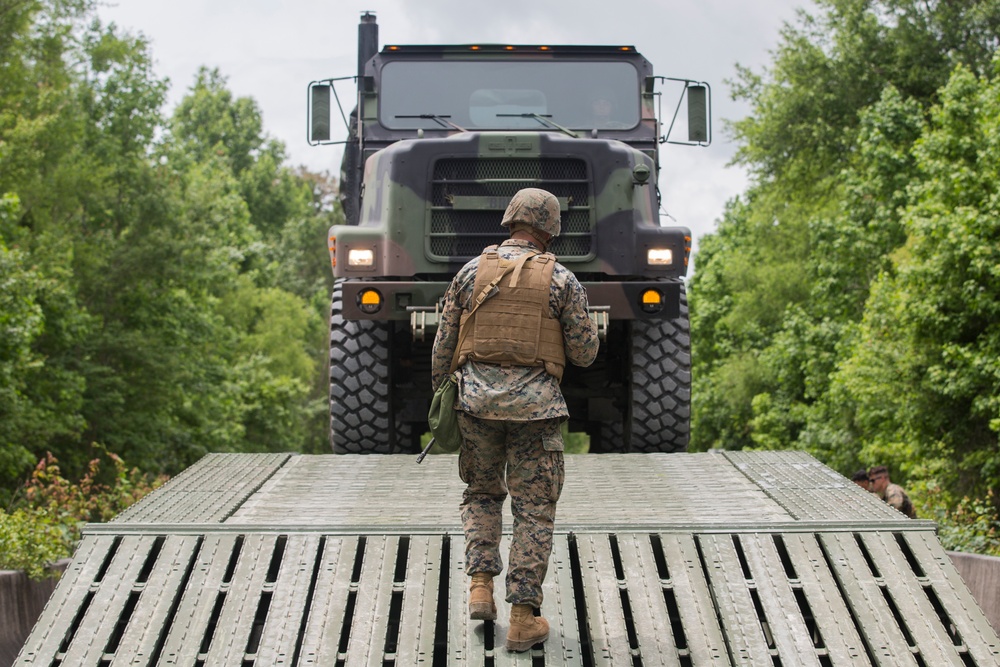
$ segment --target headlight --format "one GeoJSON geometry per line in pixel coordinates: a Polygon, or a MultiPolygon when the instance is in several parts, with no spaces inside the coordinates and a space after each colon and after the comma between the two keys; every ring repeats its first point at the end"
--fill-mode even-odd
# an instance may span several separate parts
{"type": "Polygon", "coordinates": [[[668,266],[673,263],[672,250],[669,249],[653,248],[647,251],[647,263],[651,266],[668,266]]]}
{"type": "Polygon", "coordinates": [[[348,255],[348,265],[352,267],[372,267],[374,263],[374,252],[370,249],[350,249],[348,255]]]}

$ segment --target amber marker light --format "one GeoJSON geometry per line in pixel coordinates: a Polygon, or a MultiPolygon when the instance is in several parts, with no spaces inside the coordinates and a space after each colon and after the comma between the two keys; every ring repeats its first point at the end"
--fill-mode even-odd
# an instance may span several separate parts
{"type": "Polygon", "coordinates": [[[505,46],[505,50],[508,51],[512,51],[516,50],[516,47],[509,45],[507,46],[505,46]]]}
{"type": "Polygon", "coordinates": [[[401,48],[400,47],[395,45],[391,45],[386,47],[389,51],[397,51],[401,48]]]}
{"type": "Polygon", "coordinates": [[[365,314],[373,314],[379,311],[382,306],[382,296],[376,289],[365,289],[358,294],[358,306],[365,314]]]}
{"type": "Polygon", "coordinates": [[[480,50],[480,46],[476,45],[473,45],[468,48],[473,51],[477,51],[480,50]]]}
{"type": "Polygon", "coordinates": [[[551,47],[547,46],[540,46],[537,48],[541,51],[547,51],[551,50],[551,47]]]}
{"type": "Polygon", "coordinates": [[[331,266],[336,267],[336,236],[329,236],[329,243],[328,247],[331,259],[331,266]]]}
{"type": "Polygon", "coordinates": [[[643,311],[647,313],[655,313],[661,310],[663,306],[663,297],[659,290],[653,289],[645,289],[640,296],[640,305],[643,311]]]}

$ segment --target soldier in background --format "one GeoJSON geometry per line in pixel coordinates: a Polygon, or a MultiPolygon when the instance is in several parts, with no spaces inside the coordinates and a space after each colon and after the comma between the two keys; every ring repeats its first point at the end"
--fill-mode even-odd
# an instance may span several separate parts
{"type": "Polygon", "coordinates": [[[586,292],[571,272],[545,252],[552,238],[560,234],[559,201],[549,192],[531,187],[514,194],[500,225],[510,228],[511,237],[498,246],[489,246],[460,270],[448,288],[432,354],[432,383],[435,390],[447,374],[458,369],[458,417],[463,440],[459,458],[459,476],[467,484],[460,507],[465,536],[466,573],[471,577],[469,603],[471,619],[496,620],[492,580],[504,569],[499,547],[502,529],[502,505],[509,491],[514,522],[506,579],[507,601],[512,605],[506,647],[520,652],[548,638],[548,621],[534,613],[542,604],[542,586],[550,557],[556,506],[564,481],[563,443],[560,425],[569,415],[559,384],[567,360],[578,366],[590,366],[600,348],[596,327],[589,316],[586,292]]]}
{"type": "Polygon", "coordinates": [[[853,473],[851,480],[857,485],[866,491],[870,491],[870,486],[868,478],[868,473],[864,468],[853,473]]]}
{"type": "Polygon", "coordinates": [[[902,487],[891,483],[888,469],[884,466],[875,466],[868,471],[869,489],[887,503],[911,519],[916,517],[912,503],[902,487]]]}

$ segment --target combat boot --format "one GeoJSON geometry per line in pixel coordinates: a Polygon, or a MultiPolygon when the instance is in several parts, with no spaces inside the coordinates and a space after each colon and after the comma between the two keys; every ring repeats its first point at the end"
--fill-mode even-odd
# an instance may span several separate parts
{"type": "Polygon", "coordinates": [[[496,620],[497,611],[493,595],[493,578],[491,574],[479,572],[472,575],[470,584],[469,603],[469,617],[473,620],[496,620]]]}
{"type": "Polygon", "coordinates": [[[526,651],[534,645],[545,641],[549,633],[549,623],[542,617],[534,617],[533,612],[533,607],[525,604],[514,604],[511,608],[509,629],[507,634],[506,647],[508,651],[526,651]]]}

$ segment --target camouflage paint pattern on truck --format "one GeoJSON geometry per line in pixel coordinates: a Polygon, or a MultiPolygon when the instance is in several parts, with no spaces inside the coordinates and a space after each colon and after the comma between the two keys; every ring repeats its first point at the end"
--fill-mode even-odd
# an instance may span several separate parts
{"type": "MultiPolygon", "coordinates": [[[[683,277],[691,244],[688,229],[657,226],[655,183],[635,184],[636,167],[654,168],[650,157],[621,143],[542,134],[526,137],[500,133],[459,133],[449,137],[399,141],[373,155],[365,164],[365,194],[358,226],[340,225],[329,230],[334,276],[348,280],[364,280],[378,276],[442,276],[438,281],[379,284],[387,305],[375,313],[366,313],[345,301],[345,318],[409,319],[408,306],[431,305],[442,296],[452,275],[487,245],[501,242],[509,233],[498,224],[505,206],[521,184],[541,184],[560,199],[563,231],[550,250],[588,286],[592,305],[610,305],[612,319],[648,319],[656,315],[643,310],[638,299],[643,287],[663,288],[658,279],[683,277]],[[676,261],[665,266],[651,266],[646,259],[652,248],[669,250],[676,261]],[[360,250],[372,252],[372,263],[353,267],[345,258],[360,250]],[[506,156],[504,145],[511,136],[528,147],[512,159],[506,156]],[[633,278],[627,282],[614,281],[611,276],[633,278]]],[[[665,315],[677,313],[676,303],[665,315]]]]}
{"type": "MultiPolygon", "coordinates": [[[[347,223],[330,228],[328,243],[336,283],[331,301],[330,397],[332,446],[335,452],[414,451],[426,425],[426,409],[430,397],[429,356],[442,296],[455,273],[486,246],[502,242],[509,232],[499,225],[505,208],[518,189],[538,186],[559,199],[563,229],[550,249],[584,286],[603,340],[598,360],[588,369],[568,369],[562,387],[570,408],[570,429],[589,433],[592,451],[676,451],[685,449],[689,430],[690,370],[688,323],[683,281],[690,251],[689,229],[660,226],[659,164],[662,130],[658,110],[663,77],[654,77],[651,64],[630,46],[462,45],[386,46],[379,52],[375,16],[365,13],[360,24],[356,106],[350,116],[341,173],[341,198],[347,223]]],[[[310,83],[311,127],[315,144],[329,140],[329,100],[336,80],[310,83]]],[[[705,112],[706,86],[679,80],[695,116],[705,112]]],[[[707,117],[689,121],[689,143],[708,145],[707,117]]]]}

